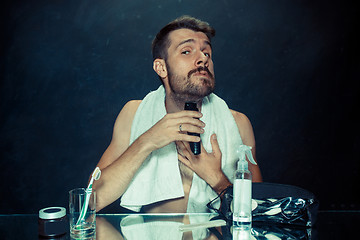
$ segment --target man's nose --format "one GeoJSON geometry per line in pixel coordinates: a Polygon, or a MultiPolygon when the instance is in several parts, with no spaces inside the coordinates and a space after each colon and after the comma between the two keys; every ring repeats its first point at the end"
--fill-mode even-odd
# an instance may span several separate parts
{"type": "Polygon", "coordinates": [[[205,53],[201,52],[200,53],[198,57],[196,62],[196,66],[204,66],[208,67],[208,62],[209,58],[205,53]]]}

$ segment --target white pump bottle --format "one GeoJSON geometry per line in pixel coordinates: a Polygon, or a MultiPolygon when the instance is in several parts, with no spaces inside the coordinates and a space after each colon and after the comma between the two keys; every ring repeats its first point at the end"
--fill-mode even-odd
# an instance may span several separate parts
{"type": "Polygon", "coordinates": [[[248,168],[248,163],[245,156],[247,156],[250,162],[256,165],[256,163],[253,158],[250,146],[240,145],[238,150],[238,154],[239,160],[237,164],[237,169],[234,174],[233,195],[233,227],[240,228],[251,229],[252,217],[252,175],[248,168]]]}

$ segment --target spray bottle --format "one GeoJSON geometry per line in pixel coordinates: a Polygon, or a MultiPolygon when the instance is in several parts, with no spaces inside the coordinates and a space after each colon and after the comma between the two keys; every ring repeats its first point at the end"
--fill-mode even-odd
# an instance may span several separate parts
{"type": "Polygon", "coordinates": [[[250,162],[256,165],[256,163],[253,158],[250,146],[240,145],[237,152],[239,159],[237,165],[237,169],[235,172],[233,190],[233,227],[248,229],[251,229],[252,217],[252,175],[248,168],[248,163],[245,156],[247,156],[250,162]]]}

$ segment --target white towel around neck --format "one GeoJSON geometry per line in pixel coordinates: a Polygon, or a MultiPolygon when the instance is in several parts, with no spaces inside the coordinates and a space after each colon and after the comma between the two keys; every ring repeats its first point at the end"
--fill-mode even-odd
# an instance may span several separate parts
{"type": "MultiPolygon", "coordinates": [[[[178,164],[178,157],[175,142],[170,144],[151,153],[144,162],[135,175],[124,194],[122,195],[120,204],[124,207],[137,212],[145,205],[165,200],[179,198],[184,196],[184,192],[178,164]]],[[[201,111],[203,115],[201,119],[206,125],[204,134],[201,135],[201,140],[204,147],[208,152],[212,152],[210,137],[215,132],[222,154],[222,170],[232,183],[237,160],[236,151],[239,146],[242,142],[236,123],[226,103],[220,98],[214,94],[210,94],[209,96],[204,98],[202,104],[201,111]]],[[[138,108],[133,121],[131,129],[130,145],[141,135],[154,125],[166,115],[165,102],[165,89],[161,85],[157,90],[149,93],[143,100],[138,108]]],[[[206,204],[217,196],[217,195],[208,184],[194,173],[188,201],[187,212],[209,212],[206,204]]]]}

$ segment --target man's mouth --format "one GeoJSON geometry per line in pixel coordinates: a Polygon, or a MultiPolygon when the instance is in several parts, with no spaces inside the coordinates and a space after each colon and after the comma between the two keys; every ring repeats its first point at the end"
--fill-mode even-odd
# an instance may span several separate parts
{"type": "Polygon", "coordinates": [[[204,71],[202,71],[194,73],[194,75],[201,75],[208,76],[209,75],[208,72],[204,71]]]}
{"type": "Polygon", "coordinates": [[[188,77],[189,79],[192,74],[206,76],[211,78],[212,79],[213,79],[213,75],[212,74],[207,67],[199,67],[196,69],[191,70],[188,74],[188,77]]]}

